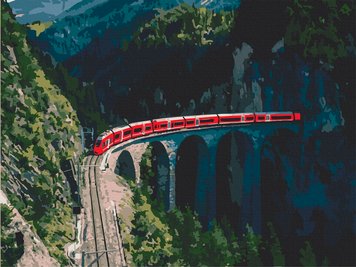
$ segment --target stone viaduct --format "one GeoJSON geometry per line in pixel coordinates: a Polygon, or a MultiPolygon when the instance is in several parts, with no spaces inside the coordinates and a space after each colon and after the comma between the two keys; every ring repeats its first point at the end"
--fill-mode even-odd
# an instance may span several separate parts
{"type": "Polygon", "coordinates": [[[276,172],[283,173],[285,177],[290,177],[286,183],[293,188],[292,184],[297,182],[291,173],[297,168],[299,163],[295,163],[296,155],[300,153],[301,124],[297,122],[277,122],[246,125],[219,126],[163,133],[135,139],[112,148],[103,156],[101,171],[113,171],[117,174],[131,177],[140,183],[140,165],[142,157],[149,145],[151,145],[156,168],[155,182],[165,204],[167,210],[188,205],[197,212],[203,225],[209,227],[213,220],[226,215],[234,222],[238,228],[243,227],[248,223],[258,233],[262,231],[262,212],[263,200],[261,194],[263,187],[270,188],[269,181],[276,172]],[[275,164],[278,160],[274,154],[275,149],[291,156],[289,160],[285,160],[276,167],[275,164]]]}

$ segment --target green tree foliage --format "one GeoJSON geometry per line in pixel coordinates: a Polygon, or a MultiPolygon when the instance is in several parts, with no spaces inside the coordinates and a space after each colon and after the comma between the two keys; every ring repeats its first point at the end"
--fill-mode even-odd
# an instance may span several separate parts
{"type": "Polygon", "coordinates": [[[310,58],[316,60],[321,60],[330,64],[334,64],[337,59],[347,56],[345,37],[340,30],[342,22],[354,12],[354,4],[352,1],[338,0],[323,0],[319,1],[309,0],[294,0],[287,8],[290,19],[286,29],[285,38],[286,45],[302,50],[302,53],[305,58],[310,58]]]}
{"type": "Polygon", "coordinates": [[[10,224],[14,215],[11,210],[7,205],[1,204],[1,247],[1,266],[14,266],[23,254],[24,250],[23,244],[18,245],[15,238],[15,233],[11,232],[10,224]]]}
{"type": "Polygon", "coordinates": [[[163,266],[169,259],[172,254],[172,238],[167,225],[162,222],[161,218],[154,213],[148,199],[147,194],[142,194],[141,190],[137,190],[136,196],[135,207],[136,211],[134,217],[134,221],[135,227],[132,232],[134,239],[129,249],[130,252],[133,258],[133,262],[139,266],[149,266],[147,265],[163,266]]]}
{"type": "Polygon", "coordinates": [[[271,222],[268,222],[267,225],[269,229],[270,233],[270,240],[271,238],[270,245],[270,250],[272,255],[273,261],[273,265],[276,266],[285,266],[285,257],[282,251],[282,248],[279,239],[271,222]]]}
{"type": "Polygon", "coordinates": [[[60,92],[59,88],[55,86],[43,70],[38,61],[33,55],[32,50],[26,40],[26,28],[16,22],[7,3],[2,0],[1,7],[2,39],[1,44],[2,53],[1,58],[1,84],[2,88],[1,103],[1,117],[2,125],[1,132],[2,178],[2,188],[6,193],[11,203],[34,228],[48,248],[51,255],[56,257],[63,265],[67,262],[63,249],[64,245],[70,241],[72,233],[70,200],[69,189],[62,183],[65,178],[60,169],[60,160],[71,158],[76,153],[79,146],[79,123],[76,113],[68,101],[60,92]]]}
{"type": "Polygon", "coordinates": [[[316,258],[312,248],[310,242],[305,242],[305,247],[300,249],[300,262],[302,266],[306,267],[313,266],[317,266],[316,258]]]}
{"type": "MultiPolygon", "coordinates": [[[[67,69],[62,65],[64,64],[59,63],[54,67],[51,62],[47,59],[42,65],[46,66],[45,72],[60,88],[63,95],[67,98],[71,105],[78,115],[78,118],[83,126],[92,127],[96,128],[97,132],[101,132],[105,131],[108,127],[107,123],[105,123],[105,118],[101,115],[97,98],[95,94],[95,88],[93,84],[89,83],[80,83],[77,79],[73,77],[69,74],[67,69]]],[[[43,54],[39,57],[43,58],[43,54]]]]}
{"type": "MultiPolygon", "coordinates": [[[[283,247],[272,224],[267,225],[270,231],[270,238],[263,239],[261,235],[255,233],[250,225],[246,225],[246,231],[239,240],[227,220],[223,218],[220,223],[214,221],[209,229],[204,229],[199,220],[199,216],[189,207],[182,209],[174,209],[166,211],[163,204],[152,198],[152,189],[149,182],[155,175],[152,164],[153,154],[152,146],[148,146],[140,164],[141,170],[141,181],[139,185],[130,179],[126,179],[133,192],[134,217],[131,222],[132,228],[124,231],[124,246],[128,254],[132,256],[132,262],[138,266],[165,266],[169,265],[178,266],[234,266],[238,265],[249,266],[260,266],[264,265],[262,254],[268,254],[275,266],[285,266],[287,261],[283,253],[283,247]]],[[[301,257],[300,261],[303,266],[309,266],[315,262],[315,256],[309,242],[306,242],[306,247],[300,250],[301,257]]],[[[324,260],[323,264],[328,262],[324,260]]]]}
{"type": "Polygon", "coordinates": [[[234,20],[234,13],[226,11],[215,12],[204,8],[198,8],[184,3],[176,7],[167,11],[160,10],[158,15],[153,19],[141,27],[139,29],[134,35],[134,43],[139,47],[143,46],[146,47],[157,47],[162,45],[167,46],[173,46],[192,45],[203,46],[212,44],[216,38],[227,35],[233,26],[234,20]]]}
{"type": "Polygon", "coordinates": [[[247,225],[246,226],[246,232],[243,236],[243,240],[241,246],[243,258],[243,261],[249,266],[262,266],[262,262],[260,256],[260,252],[262,243],[262,239],[260,235],[255,234],[251,226],[247,225]]]}

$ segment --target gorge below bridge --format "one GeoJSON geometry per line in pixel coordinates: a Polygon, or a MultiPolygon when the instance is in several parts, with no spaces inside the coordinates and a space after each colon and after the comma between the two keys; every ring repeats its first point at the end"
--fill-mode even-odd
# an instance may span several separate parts
{"type": "MultiPolygon", "coordinates": [[[[137,184],[140,184],[141,162],[144,154],[150,145],[152,149],[152,166],[155,176],[149,183],[152,187],[154,196],[164,203],[166,209],[170,210],[176,207],[183,208],[187,206],[196,211],[204,227],[210,227],[214,219],[220,220],[225,217],[234,228],[241,231],[247,224],[251,225],[256,233],[265,232],[264,226],[267,221],[274,221],[283,213],[288,213],[288,203],[280,203],[279,195],[285,198],[284,189],[297,190],[301,182],[298,177],[298,171],[302,163],[300,157],[302,150],[302,134],[300,122],[276,122],[267,123],[205,127],[189,130],[182,130],[156,134],[131,140],[113,147],[103,155],[101,170],[105,172],[114,172],[118,175],[135,179],[137,184]],[[283,205],[282,210],[278,211],[272,207],[283,205]]],[[[284,223],[293,220],[287,216],[284,223]]]]}

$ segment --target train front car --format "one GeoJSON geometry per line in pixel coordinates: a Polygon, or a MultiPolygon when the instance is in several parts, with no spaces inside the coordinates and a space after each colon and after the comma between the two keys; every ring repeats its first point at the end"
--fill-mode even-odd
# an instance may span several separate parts
{"type": "Polygon", "coordinates": [[[107,131],[98,136],[98,137],[95,142],[94,149],[94,154],[97,155],[101,155],[111,147],[113,143],[113,132],[111,131],[107,131]]]}

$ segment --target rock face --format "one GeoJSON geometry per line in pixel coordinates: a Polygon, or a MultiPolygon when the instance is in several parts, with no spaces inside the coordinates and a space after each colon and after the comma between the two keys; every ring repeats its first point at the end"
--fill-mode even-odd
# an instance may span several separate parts
{"type": "Polygon", "coordinates": [[[13,217],[8,229],[6,233],[16,233],[18,236],[20,232],[23,239],[24,252],[21,257],[17,262],[17,266],[59,266],[61,265],[53,258],[49,255],[48,250],[36,233],[33,230],[32,226],[28,224],[18,211],[17,209],[12,206],[3,191],[1,189],[0,194],[1,204],[4,204],[12,208],[13,217]]]}

